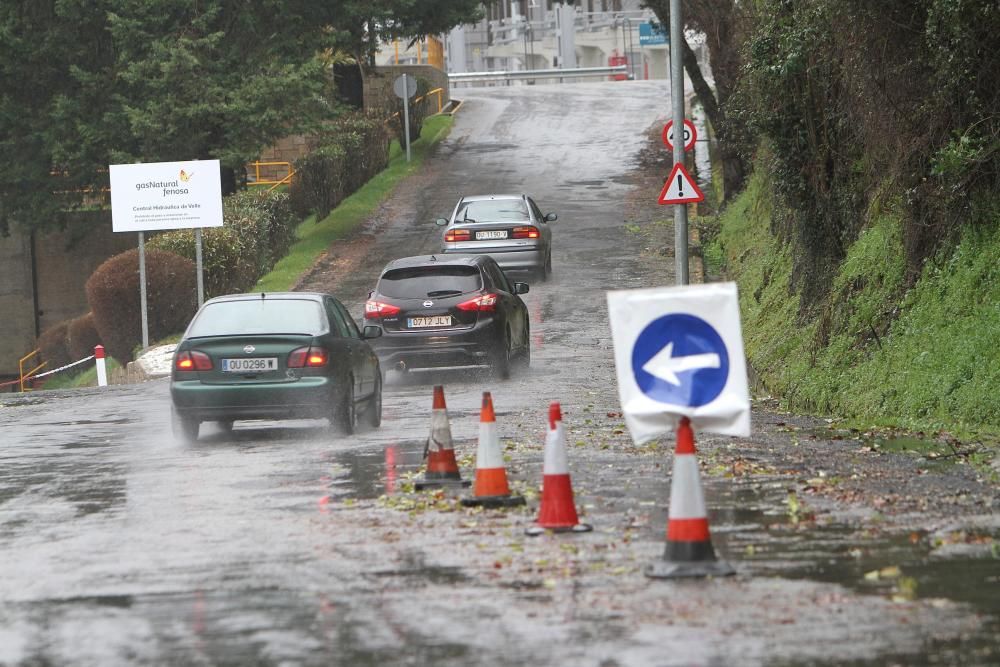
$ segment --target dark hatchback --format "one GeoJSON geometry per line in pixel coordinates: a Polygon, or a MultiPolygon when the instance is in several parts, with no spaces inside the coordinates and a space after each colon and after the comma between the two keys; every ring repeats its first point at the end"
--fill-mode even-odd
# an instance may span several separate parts
{"type": "Polygon", "coordinates": [[[520,296],[530,290],[526,283],[510,282],[495,260],[487,255],[428,255],[396,259],[383,269],[375,289],[365,305],[365,323],[380,325],[384,334],[372,342],[383,368],[404,371],[416,368],[483,365],[490,366],[501,378],[508,378],[514,363],[530,364],[530,327],[527,309],[520,296]]]}
{"type": "Polygon", "coordinates": [[[331,295],[316,293],[263,293],[217,297],[206,302],[195,315],[175,351],[171,378],[172,424],[174,435],[183,441],[196,441],[201,421],[215,421],[225,430],[231,429],[234,420],[249,419],[327,418],[348,435],[354,431],[361,411],[372,426],[380,426],[382,410],[382,379],[379,362],[366,339],[381,335],[377,327],[366,327],[363,335],[343,305],[331,295]]]}

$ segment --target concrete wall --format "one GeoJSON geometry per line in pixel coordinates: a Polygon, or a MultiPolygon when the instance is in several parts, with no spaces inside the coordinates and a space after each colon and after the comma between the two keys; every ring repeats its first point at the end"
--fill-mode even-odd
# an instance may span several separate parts
{"type": "MultiPolygon", "coordinates": [[[[393,92],[393,84],[396,78],[404,73],[408,73],[419,79],[427,79],[431,89],[438,88],[444,88],[441,96],[442,104],[446,106],[450,99],[450,91],[447,73],[440,69],[429,65],[389,65],[365,69],[364,91],[365,111],[380,110],[390,110],[387,115],[396,109],[401,100],[393,92]]],[[[433,105],[432,112],[436,112],[437,94],[430,97],[433,105]]]]}
{"type": "Polygon", "coordinates": [[[109,257],[137,246],[137,234],[112,232],[110,210],[82,215],[64,231],[37,236],[34,242],[36,286],[32,278],[32,246],[30,234],[13,233],[9,238],[0,238],[0,323],[0,375],[17,375],[18,360],[33,349],[36,336],[36,312],[40,331],[64,320],[89,312],[84,286],[95,269],[109,257]]]}

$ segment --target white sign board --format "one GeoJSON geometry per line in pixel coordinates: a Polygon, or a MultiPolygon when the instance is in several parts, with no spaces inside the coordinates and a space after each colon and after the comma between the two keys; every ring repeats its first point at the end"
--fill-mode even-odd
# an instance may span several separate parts
{"type": "Polygon", "coordinates": [[[220,164],[218,160],[110,165],[110,176],[113,232],[137,232],[161,230],[218,227],[223,225],[220,164]]]}
{"type": "Polygon", "coordinates": [[[614,346],[619,395],[625,420],[635,442],[641,444],[673,432],[680,417],[688,416],[696,429],[728,435],[748,436],[750,432],[750,407],[736,283],[711,283],[706,284],[608,292],[607,296],[614,346]]]}

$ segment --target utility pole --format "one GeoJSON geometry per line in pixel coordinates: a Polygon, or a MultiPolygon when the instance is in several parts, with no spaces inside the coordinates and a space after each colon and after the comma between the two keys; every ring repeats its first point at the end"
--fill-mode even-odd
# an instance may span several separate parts
{"type": "MultiPolygon", "coordinates": [[[[681,0],[670,0],[670,46],[672,115],[675,138],[673,142],[673,156],[675,164],[683,164],[685,149],[683,135],[685,107],[684,92],[683,56],[681,47],[683,36],[683,25],[681,13],[681,0]]],[[[677,285],[687,285],[689,281],[688,260],[688,225],[687,204],[674,204],[675,228],[675,281],[677,285]]]]}

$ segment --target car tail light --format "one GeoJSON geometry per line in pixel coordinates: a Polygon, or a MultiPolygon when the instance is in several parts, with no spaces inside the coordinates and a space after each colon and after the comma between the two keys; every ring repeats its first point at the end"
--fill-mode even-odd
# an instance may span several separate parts
{"type": "Polygon", "coordinates": [[[387,317],[397,315],[401,312],[400,308],[396,306],[372,300],[368,300],[365,305],[365,311],[364,315],[365,319],[374,319],[382,317],[387,317]]]}
{"type": "Polygon", "coordinates": [[[311,346],[313,347],[304,347],[294,350],[289,354],[287,364],[288,368],[319,367],[325,366],[328,363],[329,357],[327,350],[321,347],[311,346]]]}
{"type": "Polygon", "coordinates": [[[459,310],[465,311],[494,312],[496,307],[498,295],[491,293],[486,294],[461,303],[456,306],[459,310]]]}
{"type": "Polygon", "coordinates": [[[519,226],[512,229],[512,238],[517,239],[533,239],[540,238],[540,233],[538,228],[533,226],[519,226]]]}
{"type": "Polygon", "coordinates": [[[444,239],[447,242],[454,242],[469,241],[471,238],[471,232],[467,229],[454,229],[446,232],[444,239]]]}
{"type": "Polygon", "coordinates": [[[178,354],[176,358],[175,365],[176,369],[182,371],[205,371],[212,370],[213,366],[211,359],[208,355],[199,351],[193,350],[191,351],[183,351],[178,354]]]}

